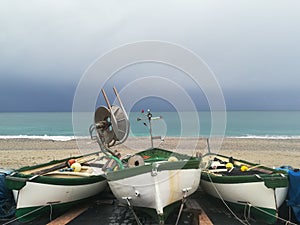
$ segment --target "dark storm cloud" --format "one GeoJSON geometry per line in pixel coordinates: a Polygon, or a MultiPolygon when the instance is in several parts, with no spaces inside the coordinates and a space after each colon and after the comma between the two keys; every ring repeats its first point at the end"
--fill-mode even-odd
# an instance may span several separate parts
{"type": "MultiPolygon", "coordinates": [[[[299,81],[300,68],[298,62],[300,55],[299,43],[300,35],[299,1],[262,1],[255,0],[239,1],[188,1],[94,1],[68,0],[56,2],[31,0],[26,2],[8,1],[0,1],[0,99],[1,111],[50,111],[71,110],[72,100],[75,88],[84,72],[93,61],[111,49],[129,42],[152,39],[177,43],[190,49],[202,58],[214,72],[224,93],[228,109],[300,109],[299,98],[300,94],[299,81]]],[[[186,89],[193,99],[197,99],[199,94],[193,87],[187,85],[186,89]]],[[[204,100],[200,99],[198,109],[207,108],[204,100]]]]}

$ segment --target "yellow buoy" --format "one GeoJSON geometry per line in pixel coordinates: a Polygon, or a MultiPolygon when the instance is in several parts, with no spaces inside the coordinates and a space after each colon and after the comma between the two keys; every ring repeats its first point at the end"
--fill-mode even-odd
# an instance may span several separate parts
{"type": "Polygon", "coordinates": [[[81,170],[81,164],[77,162],[75,164],[74,162],[71,166],[71,168],[72,168],[74,172],[80,172],[81,170]]]}
{"type": "Polygon", "coordinates": [[[240,170],[243,171],[248,171],[249,168],[247,166],[243,165],[244,166],[241,166],[240,170]]]}
{"type": "Polygon", "coordinates": [[[234,167],[232,163],[231,164],[230,162],[226,164],[226,169],[229,170],[233,168],[234,167]]]}

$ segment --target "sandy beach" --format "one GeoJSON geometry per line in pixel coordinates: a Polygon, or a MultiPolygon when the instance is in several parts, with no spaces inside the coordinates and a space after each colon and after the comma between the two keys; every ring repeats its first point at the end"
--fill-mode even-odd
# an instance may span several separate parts
{"type": "MultiPolygon", "coordinates": [[[[88,139],[64,141],[41,140],[33,139],[0,139],[0,168],[10,168],[14,169],[26,166],[47,162],[51,160],[66,158],[71,156],[75,156],[99,150],[98,144],[88,139]]],[[[221,154],[227,155],[272,167],[277,167],[283,165],[289,165],[299,169],[300,165],[300,139],[259,139],[237,138],[225,138],[222,143],[221,148],[214,149],[212,142],[211,151],[221,154]]],[[[183,152],[190,155],[198,152],[204,155],[208,151],[206,139],[202,138],[177,138],[171,137],[162,142],[159,147],[176,151],[183,152]]],[[[150,147],[150,143],[148,138],[129,138],[125,144],[113,147],[114,150],[118,150],[122,155],[131,154],[137,151],[150,147]]]]}

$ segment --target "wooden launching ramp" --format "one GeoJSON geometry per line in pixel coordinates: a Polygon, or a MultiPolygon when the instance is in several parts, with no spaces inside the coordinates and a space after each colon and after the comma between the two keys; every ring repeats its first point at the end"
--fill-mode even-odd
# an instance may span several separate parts
{"type": "MultiPolygon", "coordinates": [[[[28,225],[38,225],[42,224],[57,225],[61,225],[65,224],[72,225],[90,225],[109,224],[132,225],[136,224],[132,214],[128,207],[121,207],[110,192],[108,191],[97,197],[92,201],[88,202],[88,205],[80,205],[71,209],[62,215],[55,215],[59,216],[50,222],[49,221],[49,215],[45,215],[34,221],[28,223],[28,225]]],[[[240,225],[241,223],[231,215],[227,208],[217,200],[207,195],[200,189],[196,193],[186,200],[183,212],[178,225],[184,225],[188,224],[195,225],[240,225]]],[[[157,221],[151,217],[142,213],[138,214],[138,215],[143,225],[157,225],[157,221]]],[[[166,225],[174,225],[177,217],[177,211],[175,211],[166,222],[166,225]]],[[[264,225],[258,221],[251,220],[251,225],[264,225]]],[[[16,221],[9,224],[13,225],[21,225],[21,223],[16,221]]],[[[280,221],[275,225],[284,225],[280,221]]],[[[239,214],[238,216],[242,219],[243,215],[239,214]]]]}
{"type": "MultiPolygon", "coordinates": [[[[193,199],[188,199],[185,203],[185,207],[184,212],[192,214],[193,216],[192,220],[190,224],[193,225],[213,225],[212,221],[209,218],[205,212],[201,207],[197,201],[193,199]]],[[[46,224],[49,225],[59,225],[72,224],[72,220],[73,221],[78,217],[79,217],[91,207],[95,204],[95,202],[90,202],[92,203],[86,203],[82,205],[79,205],[67,211],[67,212],[48,223],[46,224]]],[[[97,205],[104,204],[111,205],[113,204],[113,200],[98,200],[96,203],[97,205]]],[[[124,224],[126,223],[121,223],[124,224]]]]}
{"type": "Polygon", "coordinates": [[[205,212],[201,207],[198,202],[194,199],[187,199],[187,200],[185,204],[186,209],[184,210],[187,212],[189,212],[193,214],[193,218],[194,217],[191,225],[213,225],[213,224],[205,212]]]}
{"type": "Polygon", "coordinates": [[[53,220],[49,223],[46,225],[64,225],[69,223],[77,217],[81,215],[84,212],[88,210],[89,206],[91,206],[91,204],[82,204],[84,205],[79,205],[69,210],[64,214],[59,217],[53,220]]]}

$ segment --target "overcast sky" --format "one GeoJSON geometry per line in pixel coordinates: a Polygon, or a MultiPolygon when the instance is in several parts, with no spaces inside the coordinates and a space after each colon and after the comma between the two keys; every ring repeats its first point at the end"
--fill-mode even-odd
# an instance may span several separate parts
{"type": "Polygon", "coordinates": [[[178,44],[191,50],[204,60],[215,74],[224,93],[227,109],[232,110],[300,110],[300,6],[300,1],[296,0],[277,1],[273,0],[259,0],[231,1],[227,0],[187,1],[111,1],[81,1],[75,0],[65,1],[21,1],[1,0],[0,5],[0,111],[71,111],[74,92],[81,77],[90,64],[103,54],[121,45],[132,42],[146,40],[160,40],[178,44]]]}

